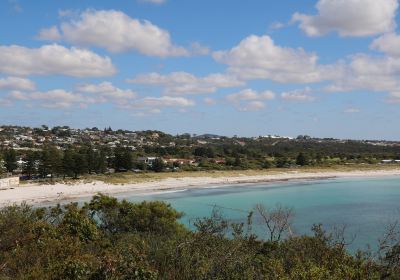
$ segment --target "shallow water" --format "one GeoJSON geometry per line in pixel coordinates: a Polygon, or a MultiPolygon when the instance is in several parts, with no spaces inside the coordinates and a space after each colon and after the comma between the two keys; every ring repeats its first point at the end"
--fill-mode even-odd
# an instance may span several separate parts
{"type": "MultiPolygon", "coordinates": [[[[375,247],[378,239],[382,237],[388,224],[400,218],[400,177],[382,178],[366,178],[336,179],[316,181],[291,182],[275,184],[242,185],[193,189],[159,194],[141,195],[127,193],[117,196],[131,201],[154,200],[162,200],[168,202],[176,209],[185,213],[182,222],[191,228],[196,218],[210,216],[213,206],[219,206],[226,218],[232,221],[241,222],[246,220],[247,212],[252,210],[255,204],[260,203],[270,207],[280,204],[294,209],[295,215],[293,230],[296,234],[308,234],[313,224],[321,223],[328,230],[336,226],[346,226],[347,235],[349,239],[355,234],[355,239],[349,247],[350,250],[363,249],[369,244],[375,247]]],[[[253,229],[261,238],[264,232],[262,227],[255,222],[253,229]]]]}

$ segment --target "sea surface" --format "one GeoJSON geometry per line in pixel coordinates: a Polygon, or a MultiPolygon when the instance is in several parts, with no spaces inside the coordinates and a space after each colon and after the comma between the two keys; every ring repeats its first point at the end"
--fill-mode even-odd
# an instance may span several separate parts
{"type": "MultiPolygon", "coordinates": [[[[312,181],[302,181],[271,184],[254,184],[227,186],[220,186],[192,189],[175,192],[141,195],[127,193],[116,196],[135,202],[146,200],[161,200],[171,204],[174,208],[185,213],[180,221],[192,229],[196,219],[210,216],[214,208],[219,209],[226,219],[235,222],[245,222],[249,211],[253,210],[255,205],[259,203],[271,208],[278,204],[293,208],[295,215],[292,230],[296,235],[310,234],[312,225],[321,223],[326,230],[330,231],[335,227],[346,227],[346,236],[348,240],[353,240],[348,248],[352,251],[359,249],[366,249],[368,244],[376,248],[378,241],[386,231],[389,224],[400,219],[400,177],[381,177],[379,178],[347,178],[312,181]]],[[[265,235],[265,228],[256,217],[253,226],[253,231],[262,239],[265,235]]]]}

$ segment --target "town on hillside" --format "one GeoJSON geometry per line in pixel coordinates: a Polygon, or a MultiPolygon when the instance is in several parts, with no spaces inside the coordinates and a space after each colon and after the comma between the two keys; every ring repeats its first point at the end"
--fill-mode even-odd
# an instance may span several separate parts
{"type": "Polygon", "coordinates": [[[66,126],[50,127],[43,125],[35,128],[18,126],[0,126],[0,177],[19,176],[22,180],[43,178],[66,177],[78,178],[81,174],[102,174],[118,172],[158,172],[210,170],[260,169],[273,168],[295,168],[303,166],[322,166],[364,164],[400,164],[400,141],[365,140],[348,140],[328,138],[315,138],[305,135],[301,135],[294,138],[275,135],[252,137],[229,137],[210,134],[196,135],[187,134],[172,135],[159,131],[148,130],[144,131],[114,130],[110,127],[102,129],[96,128],[77,129],[66,126]]]}

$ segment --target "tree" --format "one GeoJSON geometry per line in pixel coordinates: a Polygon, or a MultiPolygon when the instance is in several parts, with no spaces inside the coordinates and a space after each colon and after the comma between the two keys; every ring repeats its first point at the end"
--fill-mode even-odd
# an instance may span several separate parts
{"type": "Polygon", "coordinates": [[[173,235],[181,232],[184,228],[177,220],[182,217],[183,214],[173,209],[170,205],[163,202],[156,201],[150,202],[144,202],[137,204],[132,203],[125,200],[119,201],[115,198],[99,194],[101,195],[94,196],[89,203],[85,204],[84,208],[90,213],[91,217],[95,217],[100,223],[100,227],[109,233],[138,232],[149,232],[160,233],[168,235],[173,235]]]}
{"type": "Polygon", "coordinates": [[[258,213],[261,218],[261,220],[265,225],[267,229],[267,235],[269,235],[269,241],[280,241],[284,234],[291,235],[291,228],[292,220],[294,216],[293,209],[284,207],[278,204],[275,209],[269,209],[265,207],[265,206],[261,204],[257,204],[255,208],[256,212],[258,213]]]}
{"type": "Polygon", "coordinates": [[[96,168],[96,163],[97,165],[96,158],[96,154],[91,145],[85,149],[85,153],[87,165],[87,169],[89,174],[91,174],[96,168]]]}
{"type": "Polygon", "coordinates": [[[120,171],[129,170],[133,168],[133,158],[132,154],[130,150],[125,148],[116,148],[114,152],[114,168],[118,171],[120,171]]]}
{"type": "Polygon", "coordinates": [[[281,168],[286,167],[289,163],[288,159],[286,157],[282,156],[281,156],[277,158],[276,161],[276,167],[281,168]]]}
{"type": "Polygon", "coordinates": [[[17,167],[17,162],[16,153],[14,149],[7,149],[4,154],[4,158],[5,164],[4,164],[8,172],[13,172],[17,167]]]}
{"type": "Polygon", "coordinates": [[[151,167],[152,170],[156,172],[162,172],[164,170],[165,166],[164,161],[160,158],[156,158],[153,163],[151,167]]]}
{"type": "Polygon", "coordinates": [[[3,159],[1,153],[0,156],[0,175],[6,172],[6,168],[5,168],[3,159]]]}
{"type": "Polygon", "coordinates": [[[308,165],[308,159],[303,153],[299,153],[296,159],[296,164],[302,166],[308,165]]]}
{"type": "Polygon", "coordinates": [[[60,152],[54,147],[45,147],[41,153],[40,156],[39,167],[39,171],[40,175],[44,178],[50,175],[51,179],[56,175],[60,173],[61,173],[62,165],[62,158],[60,152]]]}
{"type": "Polygon", "coordinates": [[[107,170],[107,157],[106,150],[105,152],[102,148],[96,155],[96,162],[95,169],[96,173],[105,173],[107,170]]]}
{"type": "Polygon", "coordinates": [[[64,176],[72,176],[76,179],[78,178],[80,174],[87,172],[87,164],[86,157],[82,154],[72,149],[70,149],[65,151],[64,156],[62,162],[64,176]]]}
{"type": "Polygon", "coordinates": [[[36,153],[28,153],[25,159],[26,163],[24,164],[22,172],[30,178],[33,176],[31,175],[37,174],[37,162],[39,158],[39,155],[36,153]]]}

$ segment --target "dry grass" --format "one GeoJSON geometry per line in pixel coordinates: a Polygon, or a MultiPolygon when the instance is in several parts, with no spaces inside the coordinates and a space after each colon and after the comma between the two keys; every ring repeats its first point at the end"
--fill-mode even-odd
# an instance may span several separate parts
{"type": "MultiPolygon", "coordinates": [[[[156,173],[152,172],[136,173],[131,172],[102,175],[86,175],[82,176],[77,180],[89,183],[95,181],[101,181],[110,184],[128,184],[158,181],[170,178],[205,177],[217,178],[222,177],[257,176],[299,172],[306,173],[342,172],[359,171],[399,170],[400,170],[400,165],[377,165],[356,164],[352,165],[337,165],[322,167],[316,167],[312,166],[297,168],[277,168],[254,170],[227,170],[221,171],[217,170],[199,171],[191,171],[169,172],[156,173]]],[[[48,180],[34,181],[21,181],[21,184],[26,185],[33,183],[50,184],[60,183],[69,184],[77,183],[75,179],[68,179],[56,178],[52,181],[48,180]]]]}
{"type": "Polygon", "coordinates": [[[286,169],[278,168],[259,170],[235,170],[217,171],[213,170],[207,171],[192,171],[172,172],[152,173],[154,172],[144,173],[135,173],[131,172],[110,174],[108,175],[89,175],[81,178],[86,181],[94,181],[96,180],[111,184],[117,184],[140,183],[145,182],[158,181],[170,178],[204,177],[213,177],[211,178],[226,177],[254,176],[280,174],[284,173],[301,172],[311,173],[338,172],[385,170],[398,170],[400,166],[396,165],[334,165],[336,166],[322,167],[307,167],[286,169]]]}

